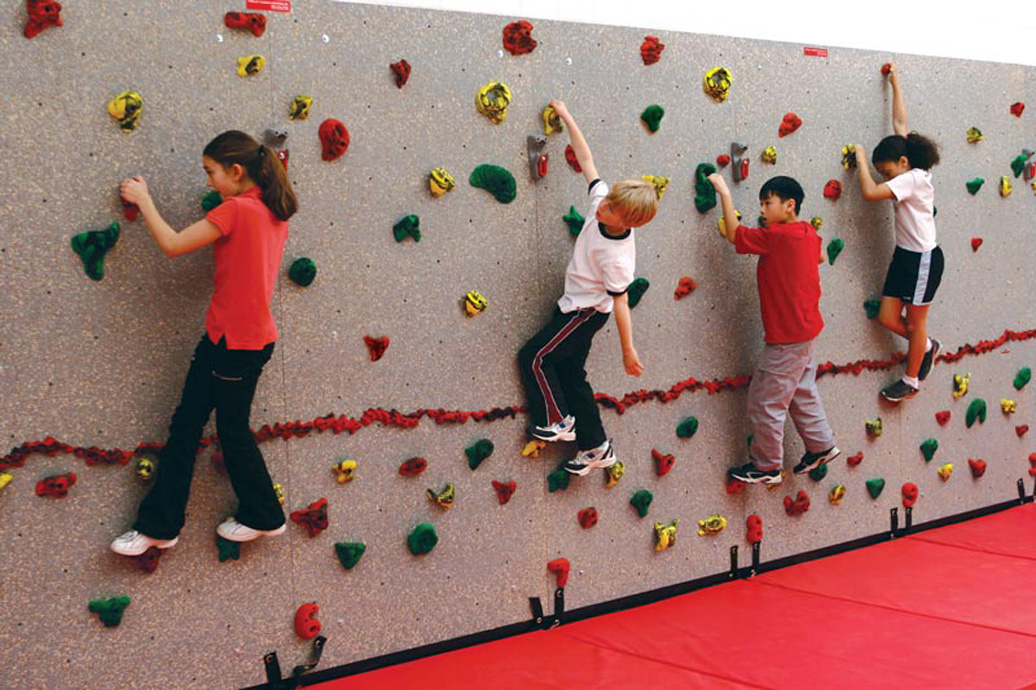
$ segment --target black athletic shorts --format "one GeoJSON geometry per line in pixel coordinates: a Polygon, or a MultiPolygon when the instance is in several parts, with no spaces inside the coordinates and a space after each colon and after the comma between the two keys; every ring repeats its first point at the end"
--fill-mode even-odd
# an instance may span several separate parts
{"type": "Polygon", "coordinates": [[[944,266],[943,251],[938,246],[927,252],[916,252],[896,247],[882,291],[882,295],[900,299],[906,303],[921,307],[931,303],[940,284],[944,266]]]}

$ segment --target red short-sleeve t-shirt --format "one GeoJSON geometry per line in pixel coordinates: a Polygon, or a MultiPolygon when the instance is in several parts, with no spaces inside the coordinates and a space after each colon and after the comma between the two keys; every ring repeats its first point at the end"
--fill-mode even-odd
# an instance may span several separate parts
{"type": "Polygon", "coordinates": [[[219,228],[222,236],[213,244],[215,261],[214,281],[215,287],[206,316],[206,332],[214,344],[225,336],[228,349],[257,350],[278,339],[278,333],[270,307],[290,223],[278,219],[261,200],[261,188],[257,186],[236,196],[227,198],[205,217],[219,228]]]}
{"type": "Polygon", "coordinates": [[[758,254],[757,277],[760,305],[766,344],[783,344],[807,341],[817,337],[824,325],[819,309],[821,293],[818,264],[820,255],[821,239],[808,222],[795,222],[764,228],[748,228],[740,224],[737,229],[735,247],[738,254],[758,254]]]}

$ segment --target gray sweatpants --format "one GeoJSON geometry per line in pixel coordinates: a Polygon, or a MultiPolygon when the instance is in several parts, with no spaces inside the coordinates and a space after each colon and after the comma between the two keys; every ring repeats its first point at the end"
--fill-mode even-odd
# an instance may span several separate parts
{"type": "Polygon", "coordinates": [[[796,428],[808,452],[823,452],[834,446],[833,433],[827,419],[816,384],[815,341],[811,340],[806,342],[765,346],[749,388],[747,406],[747,413],[753,429],[753,439],[749,454],[760,470],[780,469],[783,464],[783,441],[785,420],[789,410],[796,428]]]}

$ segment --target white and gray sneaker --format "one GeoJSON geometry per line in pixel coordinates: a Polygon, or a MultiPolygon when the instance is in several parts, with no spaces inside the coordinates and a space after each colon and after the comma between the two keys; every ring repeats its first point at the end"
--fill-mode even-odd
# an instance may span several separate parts
{"type": "Polygon", "coordinates": [[[276,536],[282,534],[286,531],[286,524],[283,524],[279,527],[273,530],[257,530],[244,525],[238,522],[231,516],[218,525],[216,531],[219,536],[230,541],[239,542],[245,542],[253,540],[263,536],[276,536]]]}
{"type": "Polygon", "coordinates": [[[580,450],[575,457],[563,463],[561,468],[570,473],[580,476],[584,476],[594,469],[611,467],[617,460],[610,440],[606,440],[601,446],[590,450],[580,450]]]}
{"type": "Polygon", "coordinates": [[[572,441],[576,440],[575,424],[575,419],[572,415],[568,415],[559,422],[545,427],[535,426],[531,434],[537,439],[549,442],[568,441],[572,441]]]}
{"type": "Polygon", "coordinates": [[[143,554],[152,546],[162,549],[172,548],[178,541],[178,537],[167,540],[153,538],[134,530],[130,530],[117,537],[110,545],[111,550],[120,555],[129,556],[138,556],[143,554]]]}

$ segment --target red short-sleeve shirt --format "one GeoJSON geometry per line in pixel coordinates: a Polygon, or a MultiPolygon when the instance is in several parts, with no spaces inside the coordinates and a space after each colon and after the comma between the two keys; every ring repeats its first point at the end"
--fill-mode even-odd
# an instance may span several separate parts
{"type": "Polygon", "coordinates": [[[809,223],[800,221],[763,228],[748,228],[740,224],[737,229],[735,247],[738,254],[758,254],[757,277],[760,305],[766,344],[784,344],[808,341],[818,336],[824,325],[819,308],[821,293],[818,264],[821,244],[820,237],[809,223]]]}
{"type": "Polygon", "coordinates": [[[206,316],[206,332],[214,344],[225,336],[228,349],[251,350],[261,349],[278,338],[278,332],[270,308],[290,223],[278,219],[261,200],[261,188],[257,186],[236,196],[227,198],[205,217],[219,228],[222,236],[213,244],[215,261],[214,281],[215,287],[206,316]]]}

